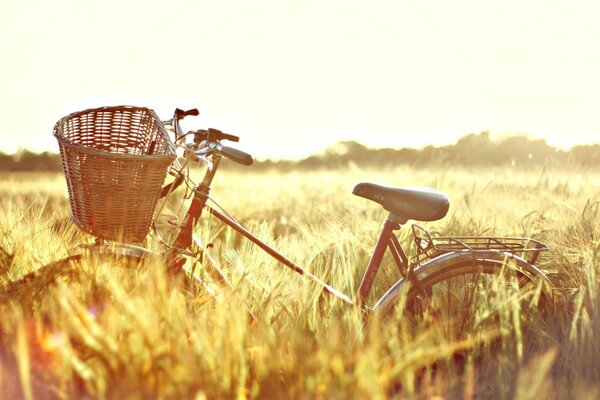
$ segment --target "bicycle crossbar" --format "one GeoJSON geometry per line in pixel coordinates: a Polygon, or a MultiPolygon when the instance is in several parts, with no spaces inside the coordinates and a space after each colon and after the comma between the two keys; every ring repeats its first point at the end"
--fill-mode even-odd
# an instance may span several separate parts
{"type": "Polygon", "coordinates": [[[354,305],[355,303],[346,295],[320,279],[305,269],[289,259],[267,244],[255,236],[240,224],[229,217],[206,204],[206,209],[214,216],[238,232],[258,246],[278,261],[301,275],[306,277],[322,287],[325,291],[338,298],[349,305],[354,305]]]}

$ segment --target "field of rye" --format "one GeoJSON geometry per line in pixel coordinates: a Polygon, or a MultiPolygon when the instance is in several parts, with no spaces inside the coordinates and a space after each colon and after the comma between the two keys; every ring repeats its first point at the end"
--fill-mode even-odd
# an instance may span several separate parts
{"type": "MultiPolygon", "coordinates": [[[[113,265],[86,265],[75,276],[48,286],[42,266],[63,257],[77,244],[94,240],[72,226],[64,176],[60,174],[0,174],[0,282],[4,285],[37,268],[39,279],[10,294],[0,290],[0,398],[132,398],[283,398],[287,399],[404,398],[592,399],[600,397],[600,208],[600,171],[553,167],[527,170],[512,167],[420,169],[409,168],[363,169],[351,166],[343,169],[302,172],[252,172],[252,168],[221,171],[214,180],[212,195],[245,226],[318,276],[353,297],[386,213],[380,206],[350,194],[355,182],[366,181],[402,186],[432,186],[448,193],[451,200],[449,214],[441,221],[425,224],[434,232],[446,234],[528,236],[544,241],[552,248],[538,262],[556,287],[557,305],[548,313],[545,326],[516,327],[508,321],[499,339],[489,342],[483,337],[490,332],[463,332],[460,338],[448,336],[433,323],[416,326],[400,313],[372,320],[365,327],[359,312],[331,299],[230,230],[223,229],[208,219],[197,229],[204,242],[214,243],[210,253],[219,260],[235,288],[215,300],[205,289],[186,294],[180,281],[167,279],[160,265],[151,265],[133,274],[113,265]],[[528,340],[514,334],[516,330],[528,332],[528,340]],[[247,307],[257,318],[249,322],[247,307]]],[[[374,282],[377,296],[397,278],[397,271],[390,267],[374,282]]],[[[403,245],[410,246],[411,234],[408,226],[398,233],[403,245]]]]}

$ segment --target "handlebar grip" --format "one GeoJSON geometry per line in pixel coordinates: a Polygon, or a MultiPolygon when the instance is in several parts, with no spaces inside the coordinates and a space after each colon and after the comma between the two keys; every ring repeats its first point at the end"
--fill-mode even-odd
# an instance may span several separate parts
{"type": "Polygon", "coordinates": [[[176,108],[175,113],[175,114],[177,117],[177,118],[181,119],[187,116],[198,116],[199,114],[199,110],[197,109],[196,108],[185,111],[178,108],[176,108]]]}
{"type": "Polygon", "coordinates": [[[253,164],[253,157],[249,154],[237,149],[230,147],[226,146],[222,146],[221,153],[226,157],[237,163],[242,164],[248,166],[253,164]]]}

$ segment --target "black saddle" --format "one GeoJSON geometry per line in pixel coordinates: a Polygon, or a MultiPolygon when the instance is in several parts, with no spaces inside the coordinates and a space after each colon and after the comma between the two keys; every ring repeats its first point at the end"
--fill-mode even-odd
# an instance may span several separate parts
{"type": "Polygon", "coordinates": [[[435,221],[441,219],[446,215],[449,208],[449,200],[447,195],[440,191],[429,188],[405,187],[390,187],[379,185],[372,183],[358,183],[353,190],[353,194],[376,202],[383,206],[386,210],[400,218],[402,224],[409,219],[420,221],[435,221]]]}

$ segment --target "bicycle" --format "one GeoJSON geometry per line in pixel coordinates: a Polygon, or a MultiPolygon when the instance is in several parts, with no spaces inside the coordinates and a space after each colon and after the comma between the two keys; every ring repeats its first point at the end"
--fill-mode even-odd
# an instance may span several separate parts
{"type": "MultiPolygon", "coordinates": [[[[365,182],[355,185],[353,194],[377,203],[388,213],[360,282],[355,298],[338,290],[293,261],[249,231],[218,205],[209,204],[211,186],[223,156],[246,167],[254,163],[251,155],[235,148],[223,145],[222,141],[239,142],[239,137],[211,128],[183,132],[179,123],[186,117],[199,115],[197,108],[185,111],[176,109],[171,119],[161,122],[173,136],[172,145],[183,152],[182,157],[170,165],[169,174],[173,176],[173,181],[163,186],[159,193],[161,198],[173,196],[179,186],[185,183],[192,194],[191,201],[182,221],[173,224],[175,231],[173,243],[163,241],[163,250],[158,252],[133,244],[97,238],[94,243],[81,245],[75,254],[40,269],[50,275],[64,275],[76,270],[87,257],[108,258],[135,268],[151,259],[160,261],[169,275],[178,276],[184,274],[201,285],[206,284],[206,278],[184,268],[187,261],[191,259],[199,264],[213,281],[226,288],[233,288],[227,276],[193,231],[205,211],[256,245],[280,263],[302,276],[348,306],[358,307],[366,318],[375,313],[387,312],[399,305],[411,315],[421,317],[435,314],[442,308],[449,314],[469,320],[473,318],[477,299],[488,300],[499,286],[513,288],[520,301],[535,309],[541,299],[552,296],[552,284],[544,272],[535,265],[540,255],[549,247],[538,240],[514,237],[433,236],[424,228],[416,224],[412,225],[416,255],[410,260],[394,232],[412,220],[427,222],[441,220],[447,213],[450,205],[448,195],[436,189],[391,187],[365,182]],[[373,305],[367,304],[375,278],[381,266],[384,254],[388,249],[401,276],[373,305]],[[200,162],[207,164],[201,184],[192,183],[187,166],[200,162]]],[[[37,273],[32,273],[9,285],[8,290],[16,290],[22,283],[36,279],[37,273]]]]}

